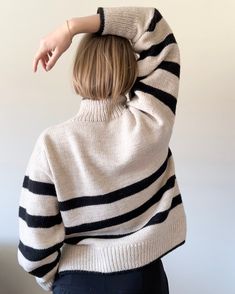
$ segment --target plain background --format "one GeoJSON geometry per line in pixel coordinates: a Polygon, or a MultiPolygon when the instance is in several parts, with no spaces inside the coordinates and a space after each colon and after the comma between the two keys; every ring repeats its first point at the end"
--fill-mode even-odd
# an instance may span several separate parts
{"type": "Polygon", "coordinates": [[[71,46],[59,59],[51,71],[45,72],[39,63],[38,73],[32,72],[32,61],[38,47],[40,38],[52,31],[68,18],[96,14],[97,6],[154,6],[161,12],[173,30],[181,51],[181,79],[174,130],[170,144],[175,161],[176,171],[187,216],[188,229],[186,243],[163,258],[169,281],[171,294],[204,294],[235,293],[235,255],[234,251],[235,239],[234,229],[235,219],[234,209],[235,205],[234,193],[235,173],[235,96],[235,20],[234,15],[235,1],[198,0],[194,1],[184,0],[144,1],[94,1],[15,1],[1,1],[0,22],[0,96],[0,132],[1,138],[0,151],[0,191],[1,195],[0,218],[0,294],[36,294],[45,293],[36,283],[33,277],[24,272],[17,263],[16,252],[18,241],[18,202],[26,165],[37,137],[46,127],[59,123],[73,116],[79,109],[80,97],[76,95],[72,87],[71,79],[72,63],[79,37],[75,37],[71,46]]]}

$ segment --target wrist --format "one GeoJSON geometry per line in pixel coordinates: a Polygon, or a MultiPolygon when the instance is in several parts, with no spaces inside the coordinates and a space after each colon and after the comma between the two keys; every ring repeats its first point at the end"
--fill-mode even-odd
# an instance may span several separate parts
{"type": "Polygon", "coordinates": [[[73,36],[74,36],[71,31],[70,26],[69,20],[66,20],[66,24],[68,33],[70,37],[72,43],[73,36]]]}
{"type": "Polygon", "coordinates": [[[70,32],[73,38],[76,34],[80,33],[79,28],[80,30],[79,18],[77,17],[78,18],[74,18],[68,19],[68,27],[69,25],[70,32]]]}
{"type": "Polygon", "coordinates": [[[68,23],[72,37],[80,33],[93,33],[97,32],[100,27],[100,18],[99,14],[94,14],[96,15],[91,15],[83,17],[73,17],[75,18],[68,19],[68,23]]]}

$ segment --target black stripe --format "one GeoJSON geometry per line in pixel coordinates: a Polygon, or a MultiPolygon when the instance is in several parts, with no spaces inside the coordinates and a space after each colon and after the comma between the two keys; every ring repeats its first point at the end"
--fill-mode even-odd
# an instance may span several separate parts
{"type": "MultiPolygon", "coordinates": [[[[180,78],[180,65],[178,63],[170,61],[162,61],[153,71],[153,72],[157,70],[159,68],[163,69],[173,74],[179,78],[180,78]]],[[[136,78],[136,83],[145,79],[146,77],[147,79],[149,75],[148,74],[144,76],[140,76],[136,78]]]]}
{"type": "Polygon", "coordinates": [[[182,199],[180,194],[178,194],[178,195],[173,198],[172,197],[172,202],[170,208],[162,212],[157,213],[148,223],[147,225],[151,225],[160,223],[165,221],[170,211],[171,210],[179,204],[182,203],[182,199]]]}
{"type": "Polygon", "coordinates": [[[136,60],[138,61],[146,58],[150,56],[156,56],[160,54],[164,48],[168,46],[169,44],[176,43],[176,40],[173,34],[174,33],[171,33],[167,35],[164,40],[159,43],[155,44],[154,44],[149,48],[145,50],[142,50],[139,54],[139,58],[136,60]]]}
{"type": "Polygon", "coordinates": [[[60,249],[59,251],[58,249],[58,255],[56,259],[52,262],[41,266],[35,269],[30,272],[29,273],[35,276],[40,278],[44,276],[48,273],[54,268],[56,267],[60,259],[61,255],[60,249]]]}
{"type": "Polygon", "coordinates": [[[159,201],[165,192],[173,187],[174,187],[175,181],[175,175],[173,175],[167,180],[166,184],[161,187],[150,199],[143,204],[137,208],[124,214],[111,218],[104,220],[93,222],[82,224],[77,226],[69,227],[65,227],[66,236],[67,235],[83,232],[99,230],[100,229],[112,226],[119,225],[137,217],[142,214],[146,211],[153,205],[159,201]]]}
{"type": "Polygon", "coordinates": [[[134,88],[132,88],[136,91],[141,91],[150,94],[158,99],[162,102],[167,106],[168,106],[173,113],[174,115],[176,110],[177,99],[172,95],[164,91],[157,88],[151,86],[139,81],[140,82],[135,83],[134,88]]]}
{"type": "MultiPolygon", "coordinates": [[[[145,227],[163,222],[167,217],[170,211],[170,210],[174,209],[177,205],[181,204],[182,202],[181,194],[179,194],[172,198],[171,206],[166,211],[160,212],[159,212],[143,227],[141,229],[145,227]]],[[[71,244],[76,244],[84,239],[89,238],[94,238],[111,239],[122,238],[126,236],[130,235],[137,232],[138,230],[130,233],[115,235],[88,235],[84,236],[70,237],[65,239],[64,243],[71,244]]]]}
{"type": "MultiPolygon", "coordinates": [[[[175,116],[177,100],[174,96],[164,91],[154,87],[148,85],[142,82],[144,78],[149,76],[150,75],[145,75],[147,76],[137,78],[133,86],[130,91],[130,98],[134,96],[134,91],[138,91],[138,90],[152,95],[158,99],[167,106],[168,106],[175,116]]],[[[149,48],[140,52],[139,57],[137,61],[147,58],[149,56],[156,56],[161,53],[161,52],[164,48],[170,44],[175,43],[176,43],[175,37],[174,37],[173,33],[168,34],[163,41],[157,44],[154,44],[149,48]]],[[[180,65],[174,62],[170,62],[164,61],[154,69],[162,68],[178,76],[179,78],[180,69],[180,65]]]]}
{"type": "Polygon", "coordinates": [[[19,217],[22,219],[27,223],[28,227],[37,228],[49,228],[61,223],[62,221],[61,215],[59,212],[57,215],[51,216],[39,216],[31,215],[27,213],[26,209],[20,206],[19,209],[19,217]]]}
{"type": "Polygon", "coordinates": [[[98,31],[95,32],[94,35],[102,35],[104,28],[104,23],[105,21],[104,16],[104,12],[103,7],[98,7],[97,10],[96,14],[97,13],[98,13],[100,17],[100,26],[98,30],[98,31]]]}
{"type": "Polygon", "coordinates": [[[172,73],[173,74],[177,76],[179,79],[180,77],[180,65],[178,63],[170,61],[162,61],[157,68],[160,68],[172,73]]]}
{"type": "Polygon", "coordinates": [[[63,243],[63,242],[56,244],[53,246],[46,249],[35,249],[26,245],[24,245],[22,241],[20,241],[18,247],[23,256],[30,261],[39,261],[47,257],[57,251],[62,247],[63,243]]]}
{"type": "Polygon", "coordinates": [[[162,18],[162,16],[160,12],[155,8],[154,9],[154,14],[152,18],[148,28],[147,31],[154,31],[157,24],[162,18]]]}
{"type": "Polygon", "coordinates": [[[135,183],[119,189],[105,194],[94,196],[79,196],[79,197],[64,201],[60,201],[59,203],[59,207],[61,211],[65,211],[73,209],[78,207],[82,207],[92,205],[106,204],[121,200],[123,198],[130,196],[139,192],[151,185],[154,182],[163,174],[166,169],[168,161],[172,153],[171,152],[170,148],[168,148],[168,153],[166,158],[162,166],[151,175],[146,178],[135,183]]]}
{"type": "Polygon", "coordinates": [[[30,177],[26,175],[24,178],[23,185],[23,187],[27,189],[31,192],[35,194],[51,196],[56,196],[56,194],[55,185],[52,183],[48,183],[37,181],[30,179],[30,177]]]}

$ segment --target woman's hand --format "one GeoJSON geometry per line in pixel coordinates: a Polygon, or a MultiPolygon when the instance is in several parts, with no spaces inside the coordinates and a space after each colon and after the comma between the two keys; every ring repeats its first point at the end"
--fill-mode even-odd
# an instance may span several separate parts
{"type": "Polygon", "coordinates": [[[33,63],[33,71],[36,73],[39,60],[40,60],[43,67],[46,71],[50,70],[55,64],[58,59],[62,54],[64,52],[68,49],[72,42],[73,35],[72,34],[71,35],[69,30],[66,21],[65,23],[57,28],[57,29],[41,39],[40,44],[40,46],[34,58],[33,63]]]}

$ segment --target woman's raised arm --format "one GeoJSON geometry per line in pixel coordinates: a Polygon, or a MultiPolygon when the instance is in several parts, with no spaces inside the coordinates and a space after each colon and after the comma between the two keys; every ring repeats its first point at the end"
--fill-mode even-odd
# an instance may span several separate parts
{"type": "MultiPolygon", "coordinates": [[[[170,26],[159,10],[154,7],[130,6],[124,6],[122,7],[98,7],[97,11],[100,15],[101,22],[100,29],[96,34],[101,35],[113,34],[124,37],[130,40],[134,51],[137,55],[138,75],[136,80],[130,92],[130,101],[126,102],[130,109],[136,108],[151,117],[155,120],[159,131],[161,127],[168,139],[165,139],[165,149],[168,145],[174,124],[178,97],[180,77],[180,52],[178,44],[170,26]]],[[[155,133],[158,137],[159,132],[155,133]]]]}

